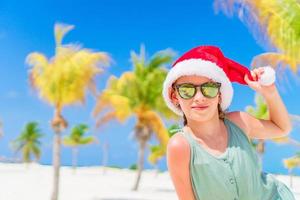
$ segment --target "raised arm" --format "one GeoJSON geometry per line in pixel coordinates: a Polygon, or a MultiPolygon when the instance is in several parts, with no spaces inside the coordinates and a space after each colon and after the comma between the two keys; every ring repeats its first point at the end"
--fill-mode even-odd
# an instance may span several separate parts
{"type": "MultiPolygon", "coordinates": [[[[287,135],[292,130],[291,122],[289,117],[288,112],[284,104],[274,83],[269,86],[264,86],[260,85],[257,81],[251,81],[245,76],[245,80],[251,88],[262,95],[266,102],[269,112],[269,119],[267,120],[258,119],[251,115],[247,113],[243,112],[234,112],[229,114],[230,118],[241,126],[245,131],[250,138],[265,139],[280,137],[287,135]]],[[[253,71],[253,77],[257,79],[259,78],[261,71],[257,70],[253,71]]]]}
{"type": "Polygon", "coordinates": [[[177,133],[169,140],[167,148],[167,163],[169,172],[179,200],[197,200],[194,196],[190,179],[190,172],[189,168],[190,156],[190,148],[188,143],[184,137],[178,133],[177,133]]]}

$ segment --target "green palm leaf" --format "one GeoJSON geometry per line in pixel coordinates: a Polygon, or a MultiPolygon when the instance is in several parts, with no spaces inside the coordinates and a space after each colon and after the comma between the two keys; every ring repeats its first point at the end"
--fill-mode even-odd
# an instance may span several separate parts
{"type": "Polygon", "coordinates": [[[88,126],[85,124],[78,124],[72,128],[71,133],[63,138],[63,144],[67,146],[76,147],[78,146],[90,144],[94,142],[95,140],[96,139],[92,136],[85,136],[88,130],[88,126]]]}
{"type": "Polygon", "coordinates": [[[25,127],[21,133],[16,139],[12,141],[12,146],[15,152],[17,153],[21,151],[22,153],[23,161],[26,162],[31,162],[31,157],[33,156],[38,160],[40,159],[41,153],[40,148],[41,144],[40,140],[43,136],[43,135],[40,130],[37,122],[28,122],[25,127]]]}
{"type": "Polygon", "coordinates": [[[165,66],[170,63],[174,56],[174,53],[169,49],[157,52],[148,60],[146,56],[145,48],[142,44],[139,54],[131,50],[131,60],[133,67],[132,71],[125,72],[118,78],[114,76],[110,77],[105,88],[98,98],[93,114],[98,120],[96,123],[98,126],[103,125],[103,122],[107,123],[109,120],[116,119],[121,122],[123,122],[132,116],[136,116],[137,120],[135,127],[135,137],[139,143],[139,155],[143,155],[139,158],[138,173],[140,174],[145,145],[153,134],[157,139],[161,148],[153,147],[147,161],[152,163],[156,163],[158,159],[165,155],[166,150],[166,146],[169,136],[167,129],[165,128],[161,118],[178,118],[166,105],[162,96],[162,86],[167,73],[165,66]],[[102,117],[97,118],[98,117],[101,113],[102,117]]]}

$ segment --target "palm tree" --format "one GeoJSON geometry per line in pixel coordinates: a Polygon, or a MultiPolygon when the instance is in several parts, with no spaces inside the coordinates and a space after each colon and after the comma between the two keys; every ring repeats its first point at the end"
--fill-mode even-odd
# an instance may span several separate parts
{"type": "Polygon", "coordinates": [[[87,145],[93,143],[95,140],[96,139],[92,136],[84,136],[88,130],[88,126],[85,124],[79,124],[73,127],[71,132],[70,135],[67,136],[63,138],[63,143],[65,146],[69,146],[72,147],[72,164],[74,171],[75,172],[77,164],[78,151],[78,147],[83,145],[87,145]]]}
{"type": "Polygon", "coordinates": [[[174,53],[169,49],[157,52],[149,61],[146,60],[144,47],[142,45],[139,56],[135,52],[131,52],[131,59],[133,66],[133,71],[128,71],[123,73],[119,79],[114,76],[111,76],[108,81],[107,86],[98,98],[94,111],[94,116],[97,117],[99,113],[105,109],[108,110],[102,117],[97,119],[96,125],[98,126],[115,118],[123,123],[127,119],[134,115],[137,119],[134,129],[134,137],[139,144],[137,169],[137,177],[133,189],[137,191],[144,164],[144,154],[147,143],[152,135],[154,134],[163,147],[163,153],[165,153],[166,147],[169,137],[168,133],[162,121],[160,114],[169,119],[176,117],[168,108],[164,102],[161,94],[163,82],[168,71],[163,66],[171,62],[173,58],[174,53]]]}
{"type": "Polygon", "coordinates": [[[102,150],[102,163],[103,169],[102,173],[105,174],[106,172],[106,168],[108,160],[109,150],[109,143],[106,141],[104,142],[101,144],[100,143],[102,150]]]}
{"type": "MultiPolygon", "coordinates": [[[[164,146],[163,146],[159,144],[157,145],[150,145],[150,152],[151,152],[149,156],[148,157],[148,162],[155,166],[156,170],[155,176],[159,175],[158,174],[158,166],[157,166],[159,159],[160,159],[165,155],[164,146]]],[[[167,130],[170,139],[175,133],[177,133],[180,129],[181,131],[181,127],[177,124],[172,124],[167,130]]]]}
{"type": "Polygon", "coordinates": [[[56,44],[55,53],[54,57],[48,60],[45,55],[36,52],[30,53],[27,57],[26,62],[32,67],[29,72],[29,77],[31,85],[38,92],[40,97],[54,107],[54,115],[50,125],[54,131],[53,148],[53,164],[54,170],[53,189],[51,197],[51,200],[57,200],[58,198],[60,160],[61,142],[61,132],[68,126],[67,122],[62,115],[62,111],[65,106],[85,102],[86,90],[89,89],[95,94],[96,90],[93,78],[103,70],[97,66],[99,64],[108,65],[110,60],[108,54],[101,52],[93,52],[88,49],[83,49],[79,46],[74,44],[62,45],[62,39],[67,33],[75,27],[71,25],[61,24],[55,24],[54,32],[56,44]]]}
{"type": "Polygon", "coordinates": [[[300,153],[299,151],[296,155],[290,158],[284,159],[283,162],[285,167],[289,170],[290,178],[290,185],[291,189],[293,187],[292,174],[292,170],[297,167],[300,167],[300,153]]]}
{"type": "Polygon", "coordinates": [[[221,10],[226,14],[230,16],[237,14],[240,19],[246,24],[256,39],[260,42],[263,47],[272,52],[263,53],[255,57],[252,62],[252,66],[270,65],[274,67],[278,67],[280,66],[284,67],[288,66],[296,75],[300,62],[300,20],[300,3],[296,0],[283,0],[279,1],[271,0],[267,1],[253,0],[214,0],[216,10],[221,10]]]}
{"type": "Polygon", "coordinates": [[[40,148],[41,144],[40,140],[43,135],[40,130],[37,122],[28,122],[25,127],[19,136],[12,143],[13,147],[17,154],[20,151],[22,151],[22,156],[23,162],[24,162],[28,163],[32,161],[32,156],[36,158],[35,159],[36,161],[40,160],[41,152],[40,148]]]}
{"type": "MultiPolygon", "coordinates": [[[[153,165],[157,164],[158,160],[162,158],[165,154],[164,150],[162,145],[158,144],[159,145],[150,145],[150,152],[151,152],[148,158],[149,163],[153,164],[153,165]]],[[[182,128],[177,124],[174,124],[169,127],[168,128],[167,130],[169,138],[170,138],[182,128]]]]}

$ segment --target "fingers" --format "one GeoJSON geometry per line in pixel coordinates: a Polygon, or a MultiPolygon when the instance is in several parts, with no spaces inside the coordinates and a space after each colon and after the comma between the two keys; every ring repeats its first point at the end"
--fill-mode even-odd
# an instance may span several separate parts
{"type": "Polygon", "coordinates": [[[249,87],[258,92],[261,90],[261,86],[259,81],[261,77],[264,72],[264,69],[262,68],[257,68],[255,69],[251,71],[250,70],[250,74],[251,75],[246,74],[244,77],[245,82],[247,83],[249,87]],[[250,75],[252,76],[252,78],[250,81],[250,75]]]}
{"type": "MultiPolygon", "coordinates": [[[[258,82],[256,81],[254,77],[254,81],[250,80],[247,74],[244,76],[244,78],[245,82],[250,86],[254,85],[254,84],[258,82]]],[[[252,75],[252,77],[253,77],[253,76],[252,75]]]]}
{"type": "Polygon", "coordinates": [[[255,81],[258,81],[264,72],[264,69],[262,68],[256,68],[251,71],[250,72],[252,76],[255,81]]]}
{"type": "Polygon", "coordinates": [[[245,81],[249,87],[255,90],[257,90],[258,86],[258,82],[254,80],[255,81],[251,81],[248,76],[247,73],[244,78],[245,81]]]}
{"type": "Polygon", "coordinates": [[[257,73],[253,70],[249,72],[251,73],[251,75],[253,79],[253,80],[257,81],[258,77],[257,78],[257,73]]]}
{"type": "MultiPolygon", "coordinates": [[[[250,80],[247,74],[244,76],[245,83],[246,82],[249,86],[253,81],[250,80]]],[[[252,77],[253,77],[253,76],[252,75],[252,77]]]]}

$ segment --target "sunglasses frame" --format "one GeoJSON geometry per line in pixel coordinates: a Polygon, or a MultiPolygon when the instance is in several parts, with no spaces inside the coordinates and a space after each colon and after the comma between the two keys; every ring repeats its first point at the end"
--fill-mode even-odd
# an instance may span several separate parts
{"type": "Polygon", "coordinates": [[[216,97],[219,92],[221,87],[221,83],[219,82],[208,81],[208,82],[203,83],[199,85],[196,85],[191,83],[187,83],[175,84],[172,86],[175,90],[176,87],[178,93],[181,98],[185,99],[189,99],[193,98],[196,94],[197,92],[197,88],[199,88],[201,92],[202,95],[207,98],[212,98],[216,97]],[[189,85],[196,89],[195,90],[194,94],[190,97],[188,98],[182,97],[179,91],[179,88],[183,85],[189,85]],[[212,97],[208,96],[203,93],[203,89],[202,87],[208,84],[212,84],[210,83],[216,84],[217,87],[216,88],[218,89],[218,93],[214,96],[212,97]]]}

